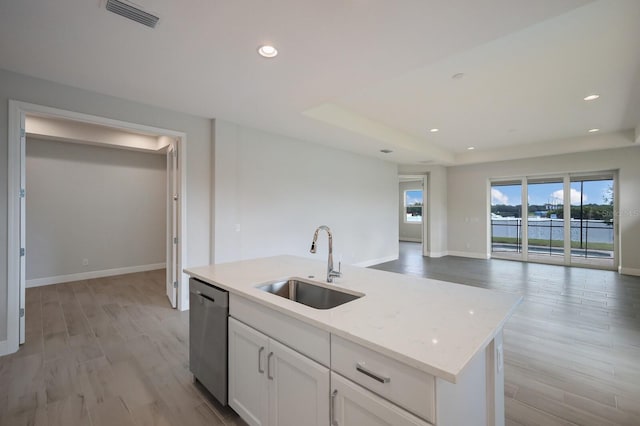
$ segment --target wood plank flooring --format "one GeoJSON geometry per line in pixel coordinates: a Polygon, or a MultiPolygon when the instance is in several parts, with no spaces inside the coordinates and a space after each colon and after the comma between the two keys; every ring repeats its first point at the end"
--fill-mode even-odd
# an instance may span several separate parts
{"type": "MultiPolygon", "coordinates": [[[[170,309],[164,292],[164,270],[27,289],[26,344],[15,354],[0,358],[0,425],[101,425],[244,425],[231,410],[222,408],[193,380],[188,368],[188,313],[170,309]]],[[[507,424],[511,426],[532,425],[640,425],[640,278],[620,275],[613,272],[496,260],[480,260],[450,257],[436,259],[422,258],[418,244],[401,243],[401,259],[374,268],[523,294],[525,300],[505,328],[505,387],[507,424]]]]}
{"type": "Polygon", "coordinates": [[[504,330],[506,416],[508,425],[595,425],[640,425],[640,277],[620,275],[616,272],[499,260],[481,260],[453,257],[432,259],[422,257],[419,244],[402,242],[400,260],[378,265],[372,268],[522,294],[525,300],[504,330]]]}
{"type": "Polygon", "coordinates": [[[165,295],[164,270],[155,271],[26,289],[26,342],[17,353],[0,358],[0,426],[35,425],[87,426],[207,425],[232,426],[245,424],[231,410],[219,406],[199,384],[194,383],[188,367],[188,313],[171,309],[165,295]]]}

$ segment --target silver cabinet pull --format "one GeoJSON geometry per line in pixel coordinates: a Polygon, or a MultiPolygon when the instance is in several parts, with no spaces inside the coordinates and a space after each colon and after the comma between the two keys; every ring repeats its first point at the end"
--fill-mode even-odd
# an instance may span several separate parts
{"type": "Polygon", "coordinates": [[[370,370],[362,363],[357,363],[356,366],[356,370],[381,383],[387,383],[391,382],[389,377],[382,376],[370,370]]]}
{"type": "Polygon", "coordinates": [[[273,380],[274,378],[275,377],[271,376],[271,364],[270,360],[274,353],[272,352],[270,352],[267,358],[267,375],[268,379],[273,380]]]}
{"type": "Polygon", "coordinates": [[[258,370],[260,374],[263,374],[264,372],[263,368],[262,370],[261,364],[262,352],[264,351],[265,347],[263,346],[261,347],[260,348],[258,354],[258,370]]]}
{"type": "Polygon", "coordinates": [[[331,425],[334,426],[338,426],[338,423],[336,419],[336,414],[335,403],[338,392],[337,388],[336,390],[335,389],[331,394],[330,407],[331,425]]]}

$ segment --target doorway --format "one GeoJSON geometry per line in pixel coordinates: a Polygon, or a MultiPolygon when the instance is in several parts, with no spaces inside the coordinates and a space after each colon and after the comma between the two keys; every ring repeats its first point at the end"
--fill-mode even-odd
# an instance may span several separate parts
{"type": "Polygon", "coordinates": [[[399,241],[406,242],[417,243],[421,245],[421,252],[424,256],[425,250],[425,235],[427,216],[426,218],[427,208],[425,201],[426,197],[424,188],[425,182],[425,175],[399,175],[399,241]]]}
{"type": "MultiPolygon", "coordinates": [[[[7,339],[11,349],[17,350],[19,343],[24,343],[26,268],[26,249],[25,245],[26,225],[25,215],[26,141],[27,130],[26,123],[27,116],[47,118],[57,120],[65,120],[87,126],[100,126],[104,128],[154,136],[156,141],[154,146],[142,147],[138,146],[131,149],[153,151],[167,156],[167,184],[166,284],[167,296],[171,305],[181,310],[188,309],[188,294],[187,277],[181,272],[181,267],[186,261],[186,203],[184,202],[186,191],[186,134],[179,132],[94,116],[16,101],[9,101],[9,134],[8,259],[8,330],[7,339]]],[[[122,145],[118,141],[114,145],[122,145]]]]}

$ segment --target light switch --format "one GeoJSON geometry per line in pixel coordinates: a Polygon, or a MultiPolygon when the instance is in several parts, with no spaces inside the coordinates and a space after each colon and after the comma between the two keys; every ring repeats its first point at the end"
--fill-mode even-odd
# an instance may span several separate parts
{"type": "Polygon", "coordinates": [[[501,343],[497,348],[496,353],[496,357],[497,371],[499,374],[502,370],[504,365],[503,356],[503,347],[501,343]]]}

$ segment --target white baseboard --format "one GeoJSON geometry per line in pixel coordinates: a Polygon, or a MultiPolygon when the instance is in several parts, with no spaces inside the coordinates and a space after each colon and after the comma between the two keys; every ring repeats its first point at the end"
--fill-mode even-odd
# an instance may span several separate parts
{"type": "Polygon", "coordinates": [[[490,258],[489,254],[485,253],[466,252],[458,251],[449,251],[448,250],[447,255],[452,256],[465,257],[469,258],[482,259],[488,259],[490,258]]]}
{"type": "Polygon", "coordinates": [[[423,239],[419,238],[401,237],[399,240],[399,241],[404,242],[412,242],[421,243],[423,239]]]}
{"type": "Polygon", "coordinates": [[[360,262],[353,264],[355,266],[362,267],[366,267],[375,265],[388,262],[393,261],[398,259],[398,256],[388,256],[388,257],[371,260],[360,262]]]}
{"type": "Polygon", "coordinates": [[[444,251],[445,252],[427,252],[426,251],[425,256],[433,258],[438,258],[443,257],[448,255],[448,252],[444,251]]]}
{"type": "Polygon", "coordinates": [[[166,267],[166,263],[156,263],[158,264],[153,264],[125,267],[105,270],[85,272],[72,274],[26,280],[26,288],[36,287],[67,282],[112,276],[140,272],[162,269],[166,267]]]}
{"type": "Polygon", "coordinates": [[[620,273],[626,275],[640,276],[640,269],[620,267],[619,270],[620,273]]]}

